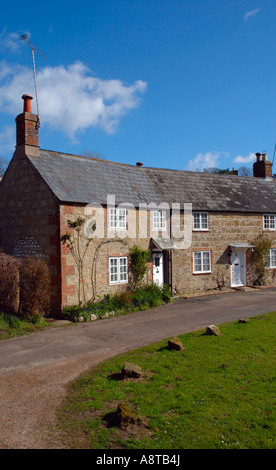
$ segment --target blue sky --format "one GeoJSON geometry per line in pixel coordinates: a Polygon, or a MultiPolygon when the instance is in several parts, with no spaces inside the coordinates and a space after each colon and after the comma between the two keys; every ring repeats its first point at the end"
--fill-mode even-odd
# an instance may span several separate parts
{"type": "Polygon", "coordinates": [[[6,4],[0,27],[0,154],[11,158],[15,144],[15,116],[22,112],[22,93],[33,94],[32,111],[36,111],[31,49],[26,41],[20,40],[20,35],[28,33],[28,39],[47,59],[35,53],[40,121],[40,148],[75,154],[89,152],[99,154],[108,160],[133,164],[140,160],[147,166],[191,170],[201,170],[206,167],[235,168],[245,165],[251,167],[256,152],[266,151],[272,161],[276,140],[275,117],[276,0],[158,0],[131,0],[49,1],[30,4],[15,0],[6,4]]]}

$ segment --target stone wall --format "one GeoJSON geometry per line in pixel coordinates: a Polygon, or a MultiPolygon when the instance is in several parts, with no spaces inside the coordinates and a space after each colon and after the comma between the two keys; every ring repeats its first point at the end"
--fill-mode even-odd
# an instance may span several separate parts
{"type": "Polygon", "coordinates": [[[50,267],[51,279],[52,286],[51,293],[51,305],[53,313],[59,310],[60,305],[59,260],[59,235],[58,220],[57,216],[58,212],[58,202],[50,190],[25,155],[22,149],[17,150],[0,185],[0,249],[9,254],[19,257],[30,255],[41,256],[47,261],[50,267]]]}
{"type": "MultiPolygon", "coordinates": [[[[231,268],[228,244],[235,243],[250,243],[261,233],[263,233],[263,214],[239,213],[223,213],[209,212],[209,231],[192,231],[192,245],[185,250],[178,250],[173,253],[173,287],[176,292],[192,292],[208,290],[224,286],[231,287],[231,268]],[[210,273],[198,274],[193,274],[193,252],[199,250],[211,250],[212,269],[210,273]]],[[[270,284],[274,282],[275,273],[276,269],[267,269],[267,283],[270,284]]],[[[272,247],[276,247],[276,232],[265,232],[272,242],[272,247]]],[[[250,284],[252,280],[249,275],[249,269],[248,270],[247,282],[250,284]]],[[[249,268],[250,256],[247,256],[247,267],[249,268]]]]}
{"type": "MultiPolygon", "coordinates": [[[[202,291],[224,286],[231,287],[231,270],[228,245],[232,243],[250,243],[263,229],[263,214],[253,214],[221,213],[209,212],[209,231],[192,231],[192,245],[184,249],[180,249],[173,252],[172,259],[173,273],[172,277],[174,291],[180,293],[202,291]],[[212,268],[211,273],[201,274],[193,274],[193,253],[197,250],[211,250],[212,268]]],[[[149,211],[144,215],[143,224],[143,235],[145,235],[145,223],[147,228],[147,236],[140,239],[139,234],[138,214],[127,212],[128,230],[136,218],[136,230],[131,234],[129,229],[125,234],[125,238],[118,238],[118,234],[109,238],[105,236],[95,237],[89,246],[84,260],[83,279],[79,285],[79,271],[72,255],[71,251],[65,243],[61,243],[61,249],[62,306],[78,303],[79,298],[87,300],[92,299],[97,300],[108,293],[113,293],[127,289],[125,284],[109,285],[108,259],[112,256],[128,256],[130,248],[136,244],[145,249],[150,248],[150,239],[160,237],[170,237],[169,222],[165,231],[161,233],[152,230],[151,215],[149,211]]],[[[61,205],[60,210],[61,234],[68,232],[72,234],[73,230],[68,228],[67,219],[74,220],[80,217],[95,221],[97,212],[91,208],[88,215],[86,206],[79,206],[61,205]]],[[[107,214],[105,208],[101,215],[101,221],[105,221],[102,233],[107,234],[107,214]]],[[[275,270],[268,269],[268,284],[274,281],[275,270]]],[[[183,213],[178,221],[172,220],[183,231],[183,213]]],[[[269,232],[268,235],[276,246],[276,237],[275,232],[269,232]]],[[[170,269],[171,265],[169,258],[167,263],[169,268],[168,279],[171,279],[170,269]]],[[[86,238],[82,240],[82,253],[85,248],[86,238]]],[[[149,279],[152,279],[152,274],[149,270],[149,279]]]]}
{"type": "MultiPolygon", "coordinates": [[[[75,230],[68,227],[68,220],[76,221],[78,217],[85,218],[88,223],[90,219],[95,220],[98,228],[103,222],[103,231],[99,230],[98,237],[96,232],[91,243],[89,245],[83,260],[83,270],[82,277],[78,263],[72,254],[72,250],[68,247],[68,243],[61,241],[60,245],[61,259],[62,308],[67,305],[78,304],[79,301],[98,300],[108,293],[112,294],[126,290],[126,284],[109,285],[109,267],[108,265],[109,257],[116,256],[129,256],[130,248],[136,244],[145,250],[149,248],[149,238],[139,239],[138,223],[134,234],[130,237],[127,232],[115,233],[107,230],[107,209],[103,208],[102,212],[99,217],[97,212],[90,207],[88,212],[85,205],[66,205],[62,204],[60,207],[60,214],[61,238],[67,233],[75,236],[74,246],[77,247],[77,235],[75,230]],[[108,237],[104,236],[108,232],[108,237]]],[[[84,253],[86,248],[87,240],[83,228],[80,232],[80,240],[79,259],[84,253]]],[[[129,210],[127,214],[128,225],[130,225],[133,213],[129,210]]],[[[151,274],[151,270],[148,275],[150,279],[151,274]]]]}

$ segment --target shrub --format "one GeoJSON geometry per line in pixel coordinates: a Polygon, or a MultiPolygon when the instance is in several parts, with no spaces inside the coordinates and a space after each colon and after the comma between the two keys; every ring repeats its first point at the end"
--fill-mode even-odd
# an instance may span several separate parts
{"type": "Polygon", "coordinates": [[[19,298],[18,279],[19,281],[18,270],[18,260],[0,251],[0,311],[7,313],[16,313],[18,309],[19,298]]]}
{"type": "Polygon", "coordinates": [[[172,298],[172,294],[170,290],[168,285],[164,284],[162,288],[162,292],[161,297],[162,295],[162,300],[167,303],[171,302],[172,298]]]}
{"type": "Polygon", "coordinates": [[[112,310],[118,311],[116,310],[122,310],[130,308],[132,305],[133,297],[133,293],[130,291],[126,291],[121,293],[116,293],[113,298],[113,308],[109,309],[112,310]]]}
{"type": "Polygon", "coordinates": [[[137,288],[132,291],[127,291],[113,295],[107,294],[101,301],[94,303],[90,301],[83,306],[71,306],[63,309],[62,314],[73,321],[77,321],[81,316],[86,321],[90,319],[91,314],[95,314],[100,318],[106,313],[112,311],[126,313],[134,311],[139,309],[143,310],[157,306],[165,302],[170,302],[172,298],[169,287],[165,285],[162,288],[155,284],[152,284],[147,286],[137,288]]]}
{"type": "Polygon", "coordinates": [[[135,290],[133,294],[133,302],[135,306],[135,307],[142,308],[153,307],[157,305],[161,300],[161,297],[160,292],[158,286],[153,284],[153,285],[146,286],[145,288],[141,287],[136,289],[135,290]]]}
{"type": "Polygon", "coordinates": [[[135,286],[136,286],[143,281],[143,279],[149,268],[147,263],[149,262],[150,256],[150,250],[143,250],[135,244],[130,251],[130,269],[132,276],[132,282],[135,288],[135,286]]]}
{"type": "Polygon", "coordinates": [[[133,302],[136,307],[143,308],[147,308],[148,306],[151,308],[155,306],[159,305],[163,302],[170,302],[172,297],[170,293],[169,288],[167,285],[161,287],[156,284],[151,284],[147,286],[135,289],[133,295],[133,302]]]}
{"type": "Polygon", "coordinates": [[[48,266],[43,258],[37,258],[33,256],[29,256],[21,260],[19,269],[20,275],[20,304],[19,313],[29,318],[34,318],[47,314],[49,308],[50,292],[50,275],[48,266]]]}

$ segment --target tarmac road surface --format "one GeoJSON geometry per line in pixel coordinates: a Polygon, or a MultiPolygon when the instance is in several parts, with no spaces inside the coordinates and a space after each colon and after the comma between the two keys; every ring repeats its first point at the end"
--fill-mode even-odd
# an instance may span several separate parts
{"type": "Polygon", "coordinates": [[[211,324],[218,324],[276,311],[276,287],[251,291],[178,300],[171,304],[167,304],[151,310],[124,315],[93,322],[73,324],[56,328],[52,328],[26,336],[0,341],[0,448],[35,449],[65,448],[55,432],[55,410],[66,393],[66,384],[96,364],[116,355],[180,334],[205,328],[211,324]]]}

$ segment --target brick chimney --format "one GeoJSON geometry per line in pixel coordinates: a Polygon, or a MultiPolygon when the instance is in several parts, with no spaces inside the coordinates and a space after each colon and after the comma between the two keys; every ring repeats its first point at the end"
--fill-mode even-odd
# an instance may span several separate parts
{"type": "Polygon", "coordinates": [[[267,160],[267,157],[266,153],[255,153],[257,160],[253,165],[253,173],[254,177],[267,178],[272,178],[272,164],[271,162],[267,160]]]}
{"type": "Polygon", "coordinates": [[[16,145],[18,146],[22,145],[26,145],[34,147],[39,147],[38,138],[39,120],[38,116],[32,113],[31,108],[31,100],[34,98],[30,95],[24,94],[22,98],[24,102],[23,109],[23,113],[18,115],[16,118],[16,145]]]}

